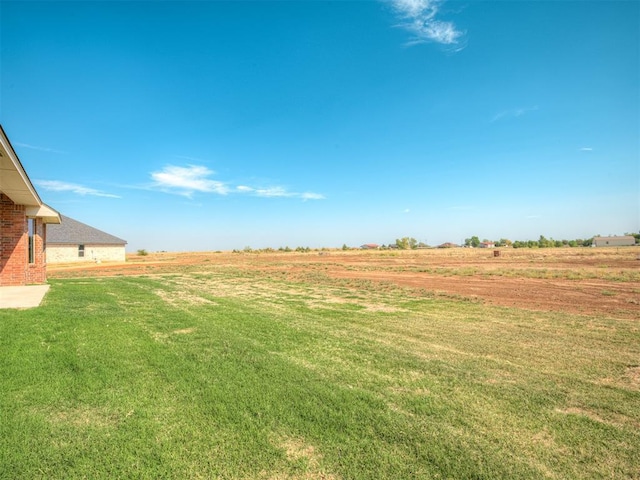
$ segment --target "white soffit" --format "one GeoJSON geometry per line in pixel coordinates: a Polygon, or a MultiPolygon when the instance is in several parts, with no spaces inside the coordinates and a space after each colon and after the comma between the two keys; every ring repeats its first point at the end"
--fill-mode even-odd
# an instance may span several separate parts
{"type": "Polygon", "coordinates": [[[44,204],[38,206],[26,206],[26,215],[29,217],[33,217],[42,218],[44,223],[53,224],[61,224],[61,218],[59,213],[50,207],[44,204]]]}

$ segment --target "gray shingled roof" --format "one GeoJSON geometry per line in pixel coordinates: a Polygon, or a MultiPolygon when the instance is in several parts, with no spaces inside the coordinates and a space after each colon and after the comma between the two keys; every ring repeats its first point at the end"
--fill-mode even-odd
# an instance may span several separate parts
{"type": "Polygon", "coordinates": [[[46,238],[47,244],[86,244],[97,245],[101,244],[110,245],[123,245],[127,243],[126,241],[85,224],[64,215],[60,215],[62,221],[61,224],[53,224],[47,225],[46,238]]]}

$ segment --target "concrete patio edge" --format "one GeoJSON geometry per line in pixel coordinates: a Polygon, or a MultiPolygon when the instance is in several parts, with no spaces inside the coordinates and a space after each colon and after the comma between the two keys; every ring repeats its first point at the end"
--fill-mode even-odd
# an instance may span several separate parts
{"type": "Polygon", "coordinates": [[[8,286],[0,287],[0,309],[24,309],[38,307],[41,303],[45,295],[49,289],[51,285],[32,285],[28,286],[8,286]]]}

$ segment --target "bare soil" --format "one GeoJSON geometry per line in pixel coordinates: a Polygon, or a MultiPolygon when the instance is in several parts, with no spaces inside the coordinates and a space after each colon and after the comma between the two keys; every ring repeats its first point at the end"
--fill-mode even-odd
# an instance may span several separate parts
{"type": "Polygon", "coordinates": [[[320,273],[328,278],[362,280],[394,284],[405,287],[475,298],[487,304],[543,311],[550,311],[640,319],[640,247],[608,248],[499,249],[500,256],[494,257],[494,250],[474,249],[457,249],[398,251],[391,250],[377,251],[328,250],[303,253],[294,252],[246,253],[216,252],[181,253],[156,253],[145,256],[129,255],[126,263],[78,264],[48,265],[49,278],[65,278],[124,275],[128,276],[231,269],[237,271],[284,272],[288,274],[320,273]]]}

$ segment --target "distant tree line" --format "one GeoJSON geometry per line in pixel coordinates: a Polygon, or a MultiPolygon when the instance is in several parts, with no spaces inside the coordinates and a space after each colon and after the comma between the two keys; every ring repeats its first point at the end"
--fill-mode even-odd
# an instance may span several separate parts
{"type": "MultiPolygon", "coordinates": [[[[477,248],[482,243],[492,243],[497,247],[528,248],[574,247],[590,247],[593,243],[594,236],[586,239],[557,240],[540,235],[539,240],[520,240],[512,241],[503,237],[497,241],[491,241],[487,239],[480,240],[478,236],[469,237],[464,240],[464,246],[477,248]]],[[[254,249],[248,246],[241,250],[233,250],[233,253],[260,253],[293,252],[305,253],[314,252],[323,252],[331,249],[326,248],[313,248],[299,246],[294,248],[287,246],[276,249],[268,247],[261,249],[254,249]]],[[[419,241],[412,237],[403,237],[395,240],[395,243],[380,246],[381,249],[392,249],[407,250],[423,248],[430,248],[427,244],[419,241]]],[[[625,235],[634,236],[636,245],[640,245],[640,233],[625,233],[625,235]]],[[[351,250],[355,248],[343,244],[341,250],[351,250]]],[[[148,253],[144,250],[140,250],[137,254],[144,255],[148,253]]],[[[448,247],[455,247],[455,244],[444,244],[448,247]]]]}
{"type": "MultiPolygon", "coordinates": [[[[594,236],[586,239],[556,240],[552,238],[547,238],[541,234],[538,240],[519,240],[513,241],[503,238],[498,241],[492,242],[497,247],[502,247],[509,246],[515,248],[541,248],[564,247],[590,247],[593,243],[594,236]]],[[[465,239],[464,246],[477,248],[482,242],[486,243],[490,241],[485,239],[481,242],[477,236],[473,236],[465,239]]],[[[634,236],[636,244],[640,244],[640,233],[625,233],[625,235],[634,236]]]]}
{"type": "Polygon", "coordinates": [[[541,234],[538,240],[516,241],[512,243],[512,248],[540,248],[563,247],[590,247],[593,243],[593,237],[585,239],[559,240],[555,240],[552,238],[548,239],[541,234]]]}

